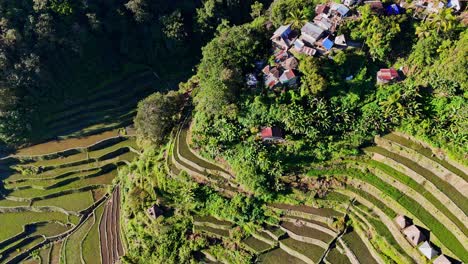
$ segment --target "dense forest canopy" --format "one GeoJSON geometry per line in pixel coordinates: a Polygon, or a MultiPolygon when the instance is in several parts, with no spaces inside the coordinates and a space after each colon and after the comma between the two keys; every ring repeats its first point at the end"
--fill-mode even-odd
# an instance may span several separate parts
{"type": "Polygon", "coordinates": [[[1,68],[0,137],[2,144],[15,145],[38,141],[56,136],[53,131],[44,131],[43,116],[54,111],[54,107],[78,102],[104,83],[124,77],[129,73],[144,69],[155,71],[169,89],[173,88],[181,79],[191,75],[192,69],[200,54],[200,48],[210,37],[221,22],[239,24],[250,18],[250,2],[208,0],[210,1],[172,1],[122,0],[98,2],[86,1],[52,0],[18,1],[7,0],[0,3],[0,30],[1,34],[0,47],[1,68]]]}
{"type": "MultiPolygon", "coordinates": [[[[458,257],[465,257],[463,248],[447,226],[433,218],[414,197],[425,197],[437,214],[457,218],[451,212],[466,207],[462,198],[450,209],[444,207],[445,201],[455,202],[450,191],[458,188],[430,171],[416,180],[373,157],[366,149],[384,135],[396,131],[426,143],[444,154],[442,161],[431,149],[420,155],[433,162],[441,164],[461,175],[460,170],[446,161],[447,156],[467,166],[468,140],[468,29],[464,20],[450,8],[443,8],[420,19],[416,10],[402,7],[398,13],[377,12],[366,4],[357,4],[349,9],[350,17],[342,18],[336,32],[321,40],[321,51],[316,54],[297,50],[293,43],[284,50],[272,44],[272,35],[280,27],[301,36],[301,27],[316,18],[316,6],[328,2],[320,0],[278,0],[274,1],[234,0],[155,0],[109,0],[105,1],[39,0],[28,1],[2,0],[0,7],[0,152],[5,147],[14,148],[61,136],[45,124],[48,116],[67,108],[82,107],[88,119],[87,100],[124,80],[144,72],[158,80],[149,97],[132,94],[123,100],[140,100],[130,119],[135,127],[120,126],[110,140],[121,147],[99,157],[89,156],[101,154],[102,141],[71,156],[54,153],[49,157],[27,157],[11,167],[28,177],[44,171],[99,163],[108,159],[121,165],[113,184],[122,191],[122,228],[128,248],[122,259],[123,263],[197,263],[206,252],[233,263],[252,263],[258,255],[238,246],[246,238],[269,225],[277,226],[285,218],[271,207],[278,203],[318,205],[342,203],[344,216],[328,218],[324,226],[340,236],[358,223],[350,221],[348,208],[355,205],[357,194],[364,196],[387,217],[395,217],[394,207],[384,205],[390,200],[422,217],[429,228],[436,226],[437,238],[458,257]],[[224,238],[206,236],[195,230],[195,217],[215,218],[215,222],[228,221],[231,225],[222,231],[224,238]],[[325,41],[337,41],[339,35],[345,37],[349,46],[326,50],[325,41]],[[440,184],[435,195],[444,195],[444,200],[432,196],[430,175],[440,184]],[[116,156],[123,149],[136,157],[131,163],[116,156]],[[398,76],[382,83],[378,75],[382,70],[398,76]],[[132,137],[132,147],[118,145],[132,137]],[[325,197],[335,189],[340,190],[327,202],[325,197]],[[160,209],[160,217],[147,211],[152,208],[160,209]],[[351,199],[343,198],[345,192],[354,193],[351,199]],[[388,177],[382,180],[373,169],[388,177]],[[404,192],[413,188],[410,199],[404,192]],[[266,82],[272,75],[277,82],[266,82]]],[[[81,168],[56,176],[54,185],[65,185],[81,177],[95,180],[81,168]],[[77,177],[62,179],[76,173],[77,177]]],[[[389,250],[381,253],[390,264],[406,258],[389,250]]],[[[403,157],[414,168],[423,170],[414,157],[403,157]]],[[[364,210],[373,226],[382,228],[383,224],[364,210]]],[[[34,185],[17,187],[14,191],[48,188],[34,185]]],[[[376,242],[385,249],[387,236],[376,242]]],[[[393,3],[383,1],[386,7],[393,3]]]]}

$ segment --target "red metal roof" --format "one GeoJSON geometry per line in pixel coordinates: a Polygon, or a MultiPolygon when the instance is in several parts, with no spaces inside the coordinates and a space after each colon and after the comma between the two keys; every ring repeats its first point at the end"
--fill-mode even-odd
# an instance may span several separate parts
{"type": "Polygon", "coordinates": [[[397,72],[394,68],[389,68],[391,69],[379,69],[381,70],[377,73],[377,77],[380,79],[385,80],[392,80],[399,77],[398,73],[397,72]]]}
{"type": "Polygon", "coordinates": [[[294,78],[295,76],[294,71],[292,70],[288,70],[284,72],[288,80],[294,78]]]}
{"type": "Polygon", "coordinates": [[[320,4],[322,5],[317,5],[315,11],[316,14],[318,15],[323,13],[327,14],[329,11],[329,6],[325,4],[320,4]]]}
{"type": "Polygon", "coordinates": [[[283,135],[282,130],[278,127],[266,127],[261,130],[261,137],[264,138],[278,137],[282,137],[283,135]]]}

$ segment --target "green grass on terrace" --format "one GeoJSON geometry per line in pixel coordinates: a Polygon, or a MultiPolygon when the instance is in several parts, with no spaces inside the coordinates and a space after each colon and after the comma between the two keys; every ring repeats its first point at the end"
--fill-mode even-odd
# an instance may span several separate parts
{"type": "Polygon", "coordinates": [[[47,180],[52,179],[56,177],[61,177],[65,174],[79,172],[83,172],[96,169],[105,165],[118,162],[118,161],[127,160],[127,158],[133,158],[132,155],[126,155],[130,152],[128,152],[121,155],[111,159],[95,162],[73,166],[53,169],[54,170],[49,170],[39,174],[35,175],[28,175],[26,176],[19,173],[13,174],[6,179],[6,181],[15,181],[20,180],[26,178],[34,178],[47,180]]]}
{"type": "Polygon", "coordinates": [[[37,222],[50,221],[58,221],[62,223],[67,223],[67,215],[57,212],[23,212],[19,213],[4,213],[0,214],[0,221],[1,225],[0,232],[0,242],[19,233],[23,231],[23,226],[29,224],[37,222]]]}
{"type": "Polygon", "coordinates": [[[296,219],[302,221],[312,223],[326,228],[330,229],[330,226],[326,223],[314,220],[312,220],[304,218],[297,216],[290,216],[288,215],[287,217],[292,219],[296,219]]]}
{"type": "Polygon", "coordinates": [[[74,193],[53,198],[42,200],[34,201],[32,205],[35,206],[54,206],[62,208],[68,211],[73,211],[78,212],[87,208],[92,205],[94,201],[92,197],[91,191],[85,191],[83,192],[74,193]]]}
{"type": "Polygon", "coordinates": [[[100,247],[99,232],[99,225],[104,209],[104,203],[94,210],[94,218],[95,219],[94,223],[84,238],[82,242],[82,249],[83,257],[86,263],[93,263],[101,259],[100,247]]]}
{"type": "MultiPolygon", "coordinates": [[[[359,179],[372,185],[394,200],[411,213],[429,228],[434,235],[438,237],[440,241],[456,255],[464,261],[468,261],[468,253],[459,241],[456,236],[426,210],[414,200],[403,194],[394,187],[384,182],[377,177],[371,174],[365,174],[358,170],[349,169],[347,170],[332,169],[327,171],[323,170],[312,171],[307,174],[311,176],[316,175],[326,175],[331,174],[339,176],[345,175],[359,179]]],[[[366,200],[369,196],[369,201],[375,204],[386,213],[389,217],[393,218],[397,215],[393,210],[383,209],[383,202],[380,202],[376,199],[372,200],[368,194],[366,200]]],[[[353,191],[360,194],[365,195],[365,193],[359,190],[354,189],[353,191]]]]}
{"type": "MultiPolygon", "coordinates": [[[[401,247],[395,239],[387,227],[380,219],[368,216],[369,215],[364,215],[369,222],[375,230],[378,235],[383,239],[391,246],[400,254],[410,259],[411,259],[401,247]]],[[[375,205],[379,205],[378,208],[388,215],[388,213],[393,214],[396,213],[371,195],[361,190],[355,189],[348,186],[347,188],[351,190],[360,196],[366,199],[375,205]]],[[[358,211],[362,210],[369,213],[372,210],[356,202],[355,201],[354,206],[358,211]]],[[[328,198],[329,194],[324,199],[332,199],[336,196],[331,196],[331,198],[328,198]]],[[[338,194],[345,197],[351,198],[343,194],[337,193],[338,194]]],[[[350,215],[355,215],[351,210],[350,215]]]]}
{"type": "Polygon", "coordinates": [[[82,152],[66,157],[60,157],[55,159],[43,160],[36,161],[28,164],[29,166],[33,166],[37,167],[41,166],[45,167],[50,166],[58,166],[64,164],[66,164],[83,160],[92,159],[96,159],[104,155],[125,147],[131,147],[137,150],[136,140],[133,138],[129,138],[111,146],[86,153],[87,152],[82,152]]]}
{"type": "Polygon", "coordinates": [[[328,253],[326,257],[326,259],[329,263],[334,264],[351,264],[351,263],[347,256],[343,254],[340,253],[336,247],[333,247],[328,253]]]}
{"type": "Polygon", "coordinates": [[[287,238],[279,241],[284,244],[288,247],[304,255],[316,263],[318,263],[321,257],[324,253],[325,251],[326,250],[318,246],[303,242],[298,241],[291,238],[287,238]]]}
{"type": "Polygon", "coordinates": [[[448,196],[465,214],[468,214],[468,204],[464,195],[459,192],[451,185],[433,173],[429,171],[413,161],[396,154],[380,147],[369,147],[364,150],[377,153],[389,158],[395,161],[404,165],[417,173],[425,178],[429,181],[433,183],[436,187],[448,196]]]}
{"type": "Polygon", "coordinates": [[[2,261],[2,263],[7,263],[11,262],[13,258],[17,256],[21,253],[30,248],[44,241],[43,237],[37,236],[32,236],[30,237],[24,238],[24,239],[20,241],[11,248],[7,249],[0,254],[0,261],[2,261]]]}
{"type": "Polygon", "coordinates": [[[228,230],[218,229],[213,228],[205,226],[194,226],[194,230],[197,232],[201,232],[209,234],[208,235],[212,234],[217,235],[223,237],[229,237],[229,232],[228,230]]]}
{"type": "Polygon", "coordinates": [[[343,236],[342,238],[353,252],[359,261],[360,263],[373,264],[377,264],[377,262],[372,256],[368,249],[361,239],[357,233],[353,231],[344,235],[343,236]]]}
{"type": "Polygon", "coordinates": [[[0,200],[0,207],[11,207],[24,206],[28,206],[29,204],[29,202],[17,201],[13,201],[2,198],[0,200]]]}
{"type": "Polygon", "coordinates": [[[278,248],[263,254],[259,257],[260,263],[267,264],[281,264],[285,263],[290,264],[306,264],[303,261],[291,255],[290,255],[285,251],[279,248],[278,248]]]}
{"type": "Polygon", "coordinates": [[[55,188],[45,190],[33,189],[33,188],[21,190],[14,190],[7,194],[10,196],[28,198],[41,197],[52,194],[59,193],[63,191],[82,188],[87,186],[94,185],[102,185],[111,184],[113,179],[117,176],[117,169],[110,172],[96,177],[77,180],[65,185],[55,188]]]}
{"type": "Polygon", "coordinates": [[[297,226],[296,224],[289,222],[284,222],[280,224],[282,225],[281,226],[297,235],[312,238],[317,239],[326,243],[328,243],[332,241],[334,237],[328,234],[323,232],[316,229],[305,226],[297,226]]]}
{"type": "Polygon", "coordinates": [[[298,205],[282,204],[274,203],[269,205],[273,207],[282,210],[289,210],[301,212],[311,214],[327,217],[338,217],[343,215],[341,213],[329,208],[315,208],[310,206],[302,205],[298,205]]]}
{"type": "Polygon", "coordinates": [[[417,143],[392,133],[382,136],[384,138],[416,151],[427,158],[433,161],[438,163],[450,171],[457,175],[461,177],[466,181],[468,181],[468,175],[467,175],[456,167],[452,165],[448,162],[442,159],[437,158],[433,153],[431,149],[425,147],[417,143]]]}
{"type": "Polygon", "coordinates": [[[465,235],[468,235],[468,228],[441,202],[430,192],[423,187],[423,186],[419,184],[410,177],[396,170],[389,166],[379,162],[372,160],[366,162],[350,161],[351,162],[357,162],[378,169],[395,178],[399,181],[411,188],[427,199],[431,203],[461,229],[465,235]]]}
{"type": "Polygon", "coordinates": [[[251,236],[241,241],[243,243],[247,245],[247,246],[255,251],[255,253],[259,253],[269,249],[272,247],[271,245],[264,242],[251,236]]]}
{"type": "Polygon", "coordinates": [[[231,226],[234,224],[232,223],[224,220],[220,220],[212,216],[194,216],[194,221],[201,222],[207,222],[212,223],[216,225],[225,226],[231,226]]]}
{"type": "Polygon", "coordinates": [[[180,155],[191,161],[204,168],[211,170],[215,170],[224,172],[230,174],[222,168],[204,160],[199,158],[194,154],[192,152],[187,144],[187,136],[188,130],[183,128],[180,132],[178,141],[179,145],[179,149],[180,155]]]}
{"type": "Polygon", "coordinates": [[[64,177],[60,177],[49,179],[37,178],[39,179],[29,179],[19,182],[9,183],[5,183],[4,186],[6,189],[10,189],[27,186],[34,186],[39,188],[42,187],[52,186],[61,182],[63,182],[73,178],[82,177],[94,174],[99,172],[101,170],[98,168],[89,171],[79,172],[69,174],[64,177]]]}
{"type": "Polygon", "coordinates": [[[81,257],[84,255],[81,249],[81,244],[86,235],[92,227],[94,223],[94,217],[89,217],[76,231],[67,238],[67,242],[65,248],[65,258],[67,264],[77,263],[77,264],[81,263],[81,257]]]}

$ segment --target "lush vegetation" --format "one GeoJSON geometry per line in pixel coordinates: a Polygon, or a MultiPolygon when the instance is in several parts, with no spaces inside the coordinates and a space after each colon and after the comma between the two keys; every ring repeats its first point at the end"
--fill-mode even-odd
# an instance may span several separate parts
{"type": "MultiPolygon", "coordinates": [[[[0,151],[50,139],[54,141],[16,151],[16,155],[0,161],[0,219],[8,225],[0,231],[0,261],[10,260],[24,252],[45,259],[47,247],[34,252],[29,250],[45,238],[65,232],[78,224],[80,228],[64,238],[59,254],[55,244],[47,257],[69,262],[101,259],[98,244],[104,206],[85,210],[106,197],[104,192],[119,184],[121,192],[121,229],[125,246],[122,263],[196,263],[210,259],[230,263],[249,263],[276,258],[298,262],[305,259],[347,262],[344,246],[356,254],[359,261],[369,263],[419,261],[396,228],[388,225],[396,215],[408,213],[432,232],[431,242],[442,248],[443,253],[466,262],[466,230],[461,214],[468,210],[465,197],[453,183],[467,181],[463,171],[468,150],[467,105],[468,32],[458,13],[445,7],[418,21],[419,11],[409,6],[397,14],[376,11],[366,4],[351,7],[349,17],[341,21],[335,35],[344,34],[350,45],[313,56],[291,51],[297,62],[298,84],[266,88],[262,71],[265,66],[279,67],[278,50],[272,47],[271,34],[281,25],[290,24],[297,34],[305,23],[314,19],[317,5],[326,2],[317,0],[235,1],[231,0],[178,1],[120,0],[92,3],[88,1],[37,0],[33,1],[2,1],[0,5],[0,151]],[[400,78],[387,84],[378,84],[376,74],[382,68],[397,68],[400,78]],[[399,155],[399,147],[390,144],[400,144],[433,162],[433,168],[424,168],[415,157],[399,155]],[[410,139],[389,134],[390,146],[373,146],[374,136],[397,131],[410,135],[410,139]],[[262,140],[264,127],[275,127],[285,133],[279,141],[262,140]],[[258,84],[248,86],[246,78],[257,78],[258,84]],[[375,207],[360,205],[356,200],[365,201],[375,207]],[[418,140],[428,143],[433,148],[423,147],[418,140]]],[[[106,220],[113,213],[106,209],[106,220]]]]}

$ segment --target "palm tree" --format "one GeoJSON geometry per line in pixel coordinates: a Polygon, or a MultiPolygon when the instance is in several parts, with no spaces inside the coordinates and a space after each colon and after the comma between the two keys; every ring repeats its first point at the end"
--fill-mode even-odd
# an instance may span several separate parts
{"type": "Polygon", "coordinates": [[[440,11],[441,12],[435,13],[433,13],[428,16],[429,24],[430,28],[435,28],[438,34],[442,29],[442,33],[446,33],[452,30],[456,27],[457,18],[453,15],[452,10],[453,9],[445,8],[440,11]]]}
{"type": "Polygon", "coordinates": [[[302,10],[297,10],[289,12],[289,18],[287,19],[287,23],[291,24],[291,27],[294,29],[298,29],[302,27],[302,25],[308,22],[308,19],[306,13],[302,10]]]}
{"type": "Polygon", "coordinates": [[[422,22],[419,26],[416,27],[416,35],[420,38],[425,38],[429,37],[431,33],[431,29],[429,25],[430,24],[426,22],[422,22]]]}

